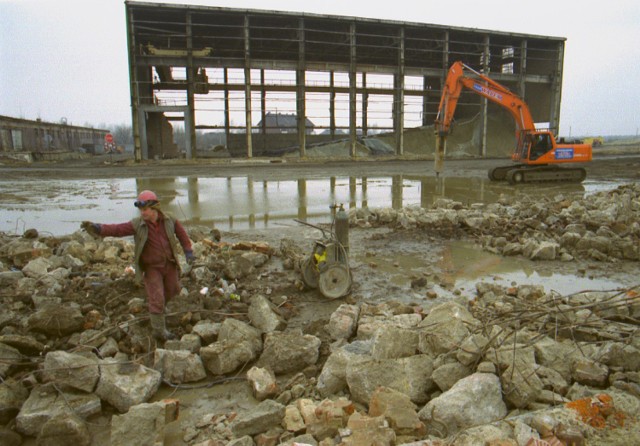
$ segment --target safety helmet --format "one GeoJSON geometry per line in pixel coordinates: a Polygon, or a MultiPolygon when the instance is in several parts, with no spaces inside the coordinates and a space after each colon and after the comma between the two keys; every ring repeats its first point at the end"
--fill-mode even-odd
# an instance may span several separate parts
{"type": "Polygon", "coordinates": [[[157,195],[153,192],[149,190],[144,190],[138,195],[137,199],[134,203],[134,207],[142,208],[155,205],[159,202],[157,195]]]}

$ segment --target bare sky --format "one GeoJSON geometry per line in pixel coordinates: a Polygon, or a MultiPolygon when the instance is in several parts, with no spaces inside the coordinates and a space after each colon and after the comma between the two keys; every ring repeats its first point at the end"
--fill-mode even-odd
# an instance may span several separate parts
{"type": "MultiPolygon", "coordinates": [[[[527,2],[514,0],[385,0],[325,0],[321,1],[283,0],[198,0],[188,1],[167,0],[152,3],[174,3],[224,7],[291,11],[427,23],[566,38],[560,135],[636,135],[640,128],[640,0],[580,0],[540,0],[527,2]]],[[[0,115],[57,122],[64,117],[69,123],[110,128],[114,125],[131,123],[128,75],[124,0],[0,0],[0,115]]]]}

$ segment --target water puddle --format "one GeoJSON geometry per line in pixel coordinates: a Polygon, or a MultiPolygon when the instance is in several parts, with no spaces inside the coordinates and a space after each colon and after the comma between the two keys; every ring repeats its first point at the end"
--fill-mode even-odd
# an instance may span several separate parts
{"type": "Polygon", "coordinates": [[[541,262],[534,262],[522,257],[503,257],[489,253],[470,243],[462,242],[454,242],[445,248],[443,255],[444,277],[450,279],[452,284],[455,288],[473,293],[477,282],[486,282],[508,287],[515,285],[542,285],[547,292],[554,291],[564,296],[584,291],[603,291],[624,289],[634,285],[632,281],[626,283],[610,278],[588,276],[578,271],[572,274],[551,270],[541,262]]]}
{"type": "Polygon", "coordinates": [[[376,177],[335,177],[283,180],[255,180],[249,176],[225,177],[176,177],[145,179],[46,180],[18,182],[0,181],[0,232],[21,233],[28,228],[37,228],[42,234],[63,235],[76,231],[81,221],[112,222],[127,221],[138,214],[132,203],[140,190],[152,189],[160,196],[163,208],[187,223],[218,227],[222,230],[235,230],[277,228],[282,225],[293,225],[293,219],[299,219],[314,223],[326,221],[330,205],[341,202],[347,208],[371,208],[416,206],[429,207],[439,198],[452,199],[466,204],[495,201],[502,195],[509,196],[573,194],[586,194],[615,188],[623,183],[588,182],[570,185],[526,185],[515,187],[479,178],[440,178],[402,175],[376,177]]]}
{"type": "MultiPolygon", "coordinates": [[[[571,263],[561,271],[562,263],[533,261],[520,257],[505,257],[493,254],[470,242],[458,241],[448,241],[434,257],[418,252],[403,253],[379,251],[375,253],[365,253],[354,256],[352,263],[355,280],[358,284],[358,294],[369,302],[380,302],[393,299],[408,303],[416,302],[422,305],[432,305],[459,297],[469,300],[476,297],[476,284],[481,281],[507,287],[523,285],[531,285],[542,286],[546,292],[555,292],[564,296],[586,291],[610,291],[626,289],[635,285],[634,278],[623,274],[618,277],[607,273],[571,271],[571,263]],[[411,282],[420,277],[428,277],[426,287],[411,288],[411,282]],[[365,265],[373,269],[374,275],[361,276],[360,271],[365,271],[365,265]],[[434,291],[438,298],[432,301],[427,295],[428,290],[434,291]],[[378,294],[380,289],[385,290],[384,294],[378,294]]],[[[416,248],[415,244],[395,248],[413,251],[416,248]]]]}

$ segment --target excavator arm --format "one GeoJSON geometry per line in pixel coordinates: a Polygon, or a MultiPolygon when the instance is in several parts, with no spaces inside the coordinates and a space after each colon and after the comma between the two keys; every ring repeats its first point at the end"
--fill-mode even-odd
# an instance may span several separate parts
{"type": "Polygon", "coordinates": [[[535,125],[528,107],[522,99],[507,88],[458,61],[451,66],[444,87],[435,124],[437,133],[445,136],[448,135],[460,95],[465,88],[474,92],[501,106],[510,112],[516,123],[519,131],[524,130],[535,131],[535,125]],[[465,75],[465,70],[473,73],[477,78],[472,78],[465,75]]]}

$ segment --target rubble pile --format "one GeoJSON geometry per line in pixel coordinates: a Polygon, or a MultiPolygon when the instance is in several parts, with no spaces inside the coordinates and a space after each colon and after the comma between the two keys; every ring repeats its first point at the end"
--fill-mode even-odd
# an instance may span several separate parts
{"type": "Polygon", "coordinates": [[[570,261],[578,258],[609,262],[617,260],[640,260],[640,184],[632,183],[610,191],[595,193],[585,197],[581,195],[574,197],[562,194],[551,197],[541,197],[535,201],[525,196],[512,198],[502,197],[495,203],[466,205],[449,199],[437,199],[432,208],[406,207],[398,210],[389,208],[375,210],[363,209],[351,209],[349,215],[350,223],[362,227],[386,225],[402,228],[416,228],[447,236],[464,236],[477,238],[486,250],[506,256],[523,256],[533,260],[553,260],[570,261]]]}
{"type": "MultiPolygon", "coordinates": [[[[203,446],[301,444],[324,445],[496,445],[595,444],[612,433],[637,429],[636,415],[640,412],[640,341],[636,333],[640,316],[640,289],[581,293],[565,296],[530,285],[505,287],[483,282],[452,300],[425,308],[425,301],[411,304],[394,301],[372,304],[352,297],[336,304],[328,319],[296,329],[290,323],[303,299],[316,292],[303,289],[296,266],[303,256],[293,243],[284,239],[278,250],[263,242],[226,243],[206,228],[190,227],[189,231],[197,261],[193,266],[183,263],[183,290],[168,306],[168,327],[180,336],[161,345],[152,340],[143,292],[132,273],[133,244],[129,239],[94,239],[81,231],[65,237],[45,237],[32,230],[18,237],[0,233],[0,379],[0,444],[20,444],[24,436],[46,445],[92,444],[91,420],[107,418],[110,444],[162,444],[166,426],[180,418],[180,389],[209,387],[235,378],[245,381],[255,401],[253,407],[206,414],[196,421],[181,423],[184,444],[203,446]],[[176,389],[171,399],[155,400],[163,386],[176,389]]],[[[627,258],[626,250],[591,246],[582,241],[603,238],[613,247],[636,241],[640,232],[635,217],[640,189],[630,186],[582,200],[559,197],[534,203],[495,204],[484,208],[441,201],[432,209],[421,212],[413,209],[352,212],[352,222],[359,226],[386,224],[471,234],[485,240],[487,248],[503,253],[509,244],[556,243],[560,246],[552,259],[585,256],[605,261],[627,258]],[[561,245],[567,233],[577,235],[574,245],[561,245]],[[494,241],[503,236],[508,243],[494,241]]]]}

